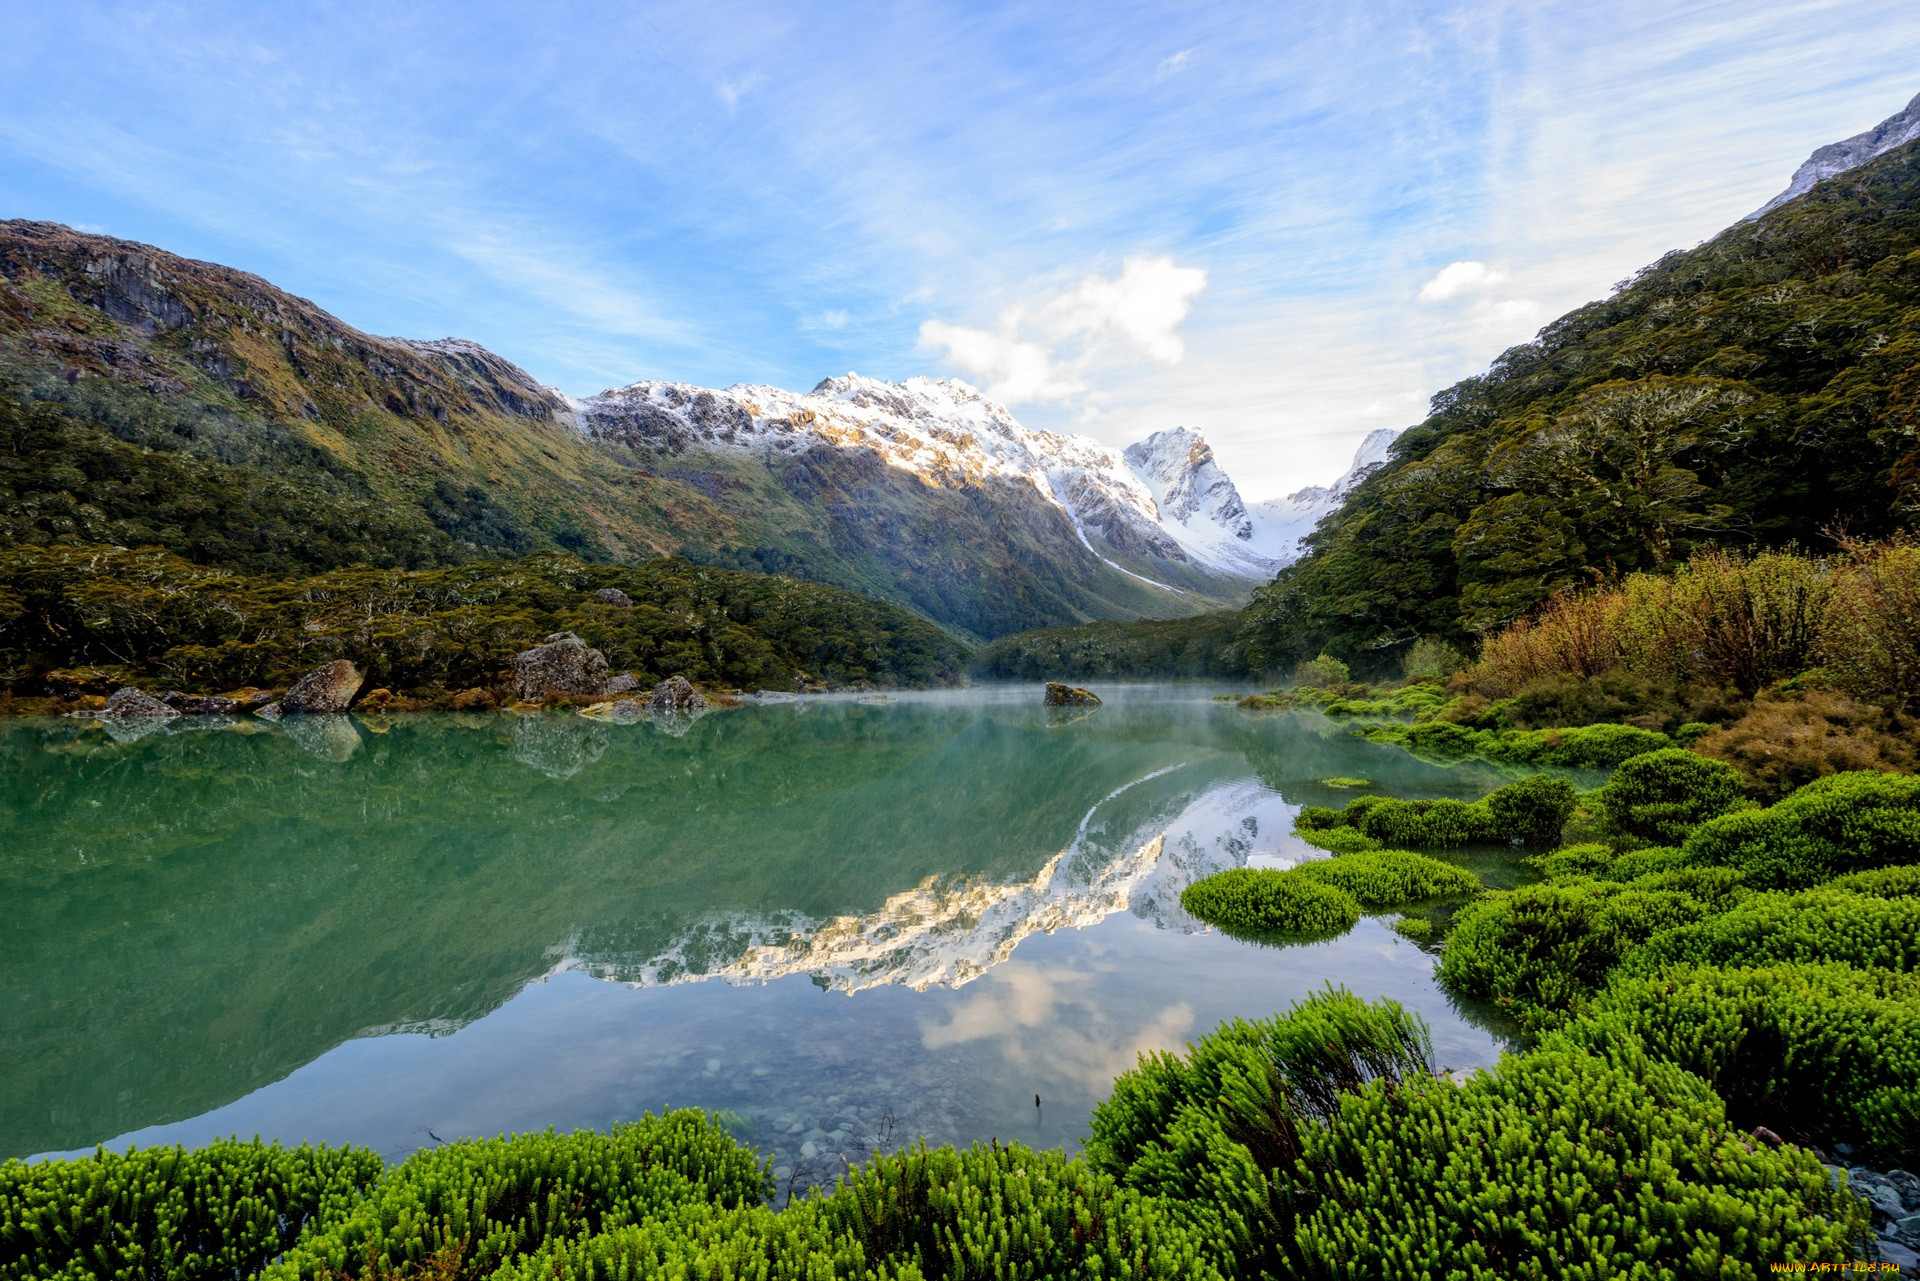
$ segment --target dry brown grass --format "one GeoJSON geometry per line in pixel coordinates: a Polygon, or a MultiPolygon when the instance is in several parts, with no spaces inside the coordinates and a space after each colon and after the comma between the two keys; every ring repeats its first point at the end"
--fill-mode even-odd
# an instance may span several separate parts
{"type": "Polygon", "coordinates": [[[1696,752],[1727,761],[1741,773],[1750,796],[1770,802],[1819,777],[1850,770],[1913,771],[1920,766],[1920,722],[1885,708],[1859,702],[1838,691],[1812,689],[1760,696],[1742,719],[1705,735],[1693,746],[1696,752]]]}

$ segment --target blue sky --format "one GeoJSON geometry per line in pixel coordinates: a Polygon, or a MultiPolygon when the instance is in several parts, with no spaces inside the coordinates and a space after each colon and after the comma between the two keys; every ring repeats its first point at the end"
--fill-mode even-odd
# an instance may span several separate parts
{"type": "Polygon", "coordinates": [[[1427,396],[1669,249],[1693,245],[1764,202],[1813,147],[1870,127],[1920,92],[1920,7],[1909,0],[1577,3],[951,4],[141,4],[0,2],[0,216],[56,220],[252,270],[374,333],[472,338],[575,395],[647,377],[805,387],[830,374],[962,376],[1003,396],[1029,425],[1088,432],[1118,445],[1175,423],[1203,430],[1250,498],[1332,478],[1368,429],[1416,422],[1427,396]]]}

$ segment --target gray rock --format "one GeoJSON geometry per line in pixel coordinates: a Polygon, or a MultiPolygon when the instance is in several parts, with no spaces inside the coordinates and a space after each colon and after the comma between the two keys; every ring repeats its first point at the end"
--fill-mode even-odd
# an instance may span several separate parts
{"type": "Polygon", "coordinates": [[[112,694],[99,714],[100,718],[110,720],[140,720],[159,721],[173,718],[181,714],[160,700],[135,687],[123,687],[112,694]]]}
{"type": "Polygon", "coordinates": [[[364,675],[349,660],[341,659],[321,666],[307,673],[281,698],[279,706],[282,713],[335,714],[346,712],[364,680],[364,675]]]}
{"type": "Polygon", "coordinates": [[[648,696],[646,702],[647,710],[658,713],[687,714],[704,712],[710,709],[710,704],[684,677],[676,675],[658,684],[648,696]]]}
{"type": "Polygon", "coordinates": [[[603,652],[587,646],[578,636],[571,633],[556,633],[548,637],[545,643],[516,655],[514,662],[516,696],[522,701],[538,702],[553,698],[595,697],[605,692],[608,682],[608,664],[603,652]]]}
{"type": "Polygon", "coordinates": [[[633,605],[631,598],[625,593],[619,589],[610,587],[601,589],[594,594],[596,601],[620,608],[629,608],[633,605]]]}
{"type": "Polygon", "coordinates": [[[630,671],[613,677],[607,684],[603,692],[609,695],[627,693],[638,689],[640,683],[637,677],[630,671]]]}
{"type": "Polygon", "coordinates": [[[1052,707],[1085,707],[1102,705],[1099,697],[1088,690],[1080,687],[1072,687],[1058,682],[1047,682],[1044,699],[1045,705],[1052,707]]]}

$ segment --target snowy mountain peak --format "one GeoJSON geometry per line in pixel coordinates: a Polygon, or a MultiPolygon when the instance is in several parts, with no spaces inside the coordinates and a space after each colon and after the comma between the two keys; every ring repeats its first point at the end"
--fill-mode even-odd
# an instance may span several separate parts
{"type": "MultiPolygon", "coordinates": [[[[861,449],[933,486],[958,489],[991,481],[1022,482],[1067,516],[1080,543],[1116,569],[1162,587],[1154,567],[1258,581],[1293,559],[1298,535],[1292,510],[1278,518],[1251,511],[1201,435],[1182,426],[1160,431],[1121,451],[1087,437],[1026,428],[999,404],[962,380],[915,377],[896,383],[852,373],[823,379],[805,394],[749,383],[716,390],[662,381],[642,381],[576,403],[576,422],[589,437],[636,448],[675,451],[694,447],[796,456],[820,449],[861,449]]],[[[1383,455],[1390,431],[1368,439],[1383,455]]]]}
{"type": "Polygon", "coordinates": [[[1920,96],[1916,96],[1904,109],[1871,129],[1843,140],[1820,147],[1796,170],[1787,188],[1759,209],[1747,216],[1746,222],[1756,219],[1809,190],[1820,181],[1848,171],[1920,136],[1920,96]]]}

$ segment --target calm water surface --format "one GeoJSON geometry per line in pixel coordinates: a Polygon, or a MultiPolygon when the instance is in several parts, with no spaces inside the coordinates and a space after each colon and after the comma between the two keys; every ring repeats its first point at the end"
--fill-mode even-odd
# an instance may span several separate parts
{"type": "MultiPolygon", "coordinates": [[[[1142,1049],[1178,1047],[1227,1018],[1267,1016],[1330,982],[1401,1001],[1429,1019],[1442,1063],[1467,1069],[1496,1059],[1501,1037],[1435,987],[1432,958],[1371,918],[1333,942],[1276,949],[1222,937],[1181,912],[1179,891],[1210,871],[1318,857],[1289,833],[1297,807],[1351,796],[1318,780],[1355,775],[1402,796],[1477,796],[1502,780],[1486,766],[1443,768],[1362,741],[1318,717],[1248,716],[1192,687],[1112,689],[1107,707],[1074,720],[1047,713],[1029,687],[759,706],[713,714],[677,733],[556,716],[437,716],[176,727],[122,742],[93,722],[15,721],[0,726],[0,1157],[239,1135],[366,1144],[393,1158],[453,1136],[603,1126],[672,1104],[727,1110],[729,1125],[802,1183],[915,1137],[964,1143],[994,1136],[1076,1148],[1093,1105],[1142,1049]]],[[[1495,884],[1521,875],[1503,851],[1466,858],[1495,884]]]]}

